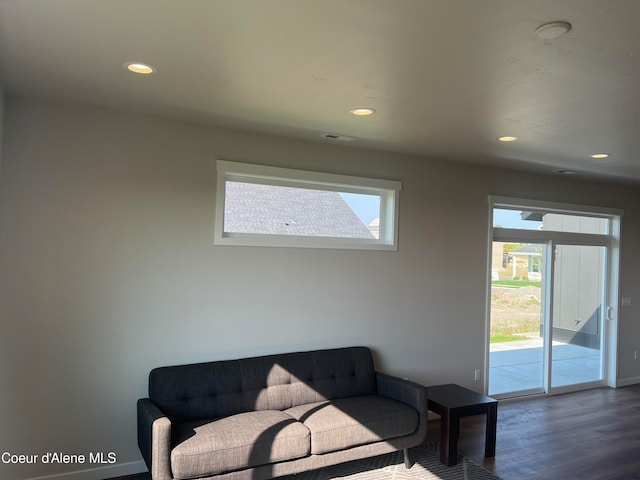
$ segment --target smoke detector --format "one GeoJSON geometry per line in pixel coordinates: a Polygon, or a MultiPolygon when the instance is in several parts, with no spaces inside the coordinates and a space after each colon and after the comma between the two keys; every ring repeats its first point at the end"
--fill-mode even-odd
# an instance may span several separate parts
{"type": "Polygon", "coordinates": [[[554,22],[551,22],[541,25],[537,28],[535,32],[538,37],[544,40],[550,40],[555,39],[564,35],[572,29],[572,25],[570,23],[563,21],[558,21],[554,22]]]}

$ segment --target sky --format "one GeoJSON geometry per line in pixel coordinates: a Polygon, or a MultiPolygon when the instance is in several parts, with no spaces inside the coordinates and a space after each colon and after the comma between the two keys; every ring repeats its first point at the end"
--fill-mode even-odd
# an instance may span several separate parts
{"type": "Polygon", "coordinates": [[[380,205],[380,198],[374,195],[370,195],[347,193],[341,193],[339,194],[367,227],[371,222],[373,220],[379,217],[380,205]]]}
{"type": "Polygon", "coordinates": [[[495,208],[493,219],[494,226],[499,226],[505,228],[515,228],[531,230],[538,230],[542,224],[541,222],[526,220],[521,220],[521,211],[517,210],[508,210],[495,208]]]}

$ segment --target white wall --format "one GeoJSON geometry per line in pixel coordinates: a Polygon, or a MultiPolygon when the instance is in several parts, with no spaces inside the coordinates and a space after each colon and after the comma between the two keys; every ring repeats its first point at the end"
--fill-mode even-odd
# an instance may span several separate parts
{"type": "MultiPolygon", "coordinates": [[[[0,390],[0,451],[23,454],[116,452],[117,467],[67,478],[104,478],[143,469],[136,443],[135,401],[145,395],[149,369],[162,365],[356,344],[373,347],[379,369],[427,384],[455,382],[474,388],[473,370],[484,366],[488,214],[487,195],[495,194],[624,208],[622,294],[638,300],[622,313],[620,378],[640,378],[639,363],[632,360],[632,350],[640,346],[638,261],[640,238],[640,189],[432,161],[422,158],[313,143],[55,103],[11,98],[6,100],[4,165],[0,196],[0,373],[3,384],[0,390]],[[224,247],[212,245],[216,158],[401,180],[399,251],[390,252],[224,247]]],[[[0,465],[0,477],[21,479],[99,467],[95,465],[39,465],[0,465]]]]}

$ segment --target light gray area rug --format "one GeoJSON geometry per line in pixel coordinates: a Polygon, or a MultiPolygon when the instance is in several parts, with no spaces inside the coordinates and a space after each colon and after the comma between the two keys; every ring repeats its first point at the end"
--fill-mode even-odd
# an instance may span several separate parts
{"type": "Polygon", "coordinates": [[[302,473],[294,476],[282,477],[288,480],[330,480],[334,479],[355,480],[501,480],[496,476],[463,456],[459,457],[457,465],[448,467],[440,463],[437,443],[424,448],[417,448],[411,449],[411,458],[414,463],[411,469],[406,469],[402,452],[397,452],[385,455],[347,463],[314,471],[302,473]]]}

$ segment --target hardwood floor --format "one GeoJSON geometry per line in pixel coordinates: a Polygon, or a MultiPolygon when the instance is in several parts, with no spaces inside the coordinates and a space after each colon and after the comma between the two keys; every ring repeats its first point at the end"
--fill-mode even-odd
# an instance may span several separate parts
{"type": "MultiPolygon", "coordinates": [[[[640,385],[616,389],[604,388],[549,397],[540,397],[500,403],[498,410],[498,425],[496,457],[492,459],[484,459],[484,416],[462,418],[459,442],[459,452],[506,480],[627,480],[640,479],[640,385]]],[[[439,441],[439,419],[429,422],[427,441],[439,441]]],[[[146,474],[120,478],[128,480],[146,480],[151,478],[146,474]]]]}
{"type": "MultiPolygon", "coordinates": [[[[506,480],[597,480],[640,479],[640,385],[616,389],[604,388],[555,396],[534,398],[500,403],[498,410],[498,427],[496,457],[492,459],[484,459],[484,416],[462,418],[459,442],[459,452],[506,480]]],[[[439,420],[433,420],[429,424],[428,440],[439,440],[439,420]]]]}

